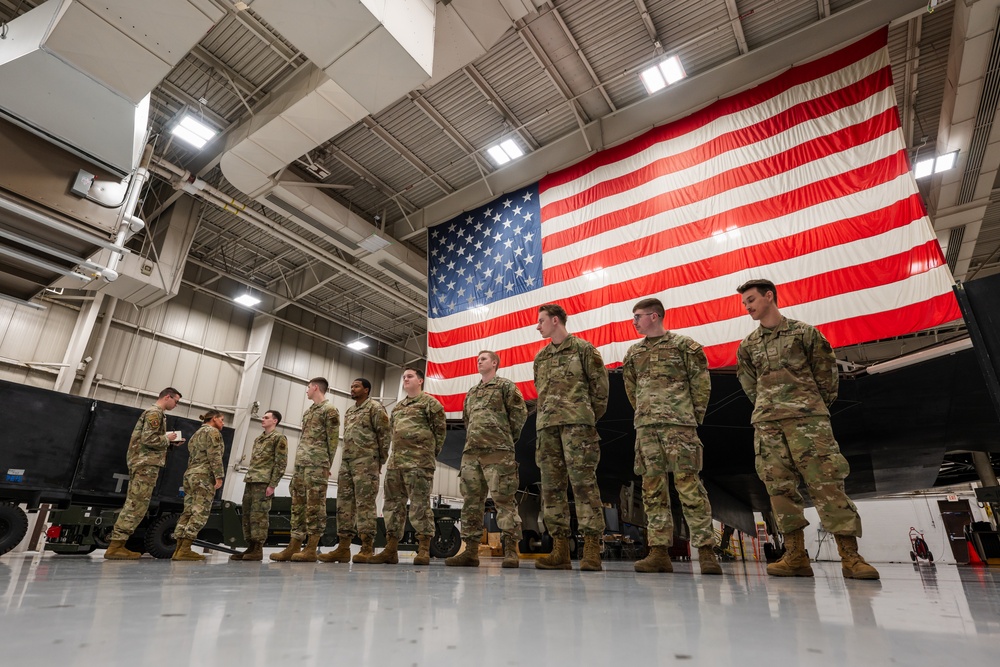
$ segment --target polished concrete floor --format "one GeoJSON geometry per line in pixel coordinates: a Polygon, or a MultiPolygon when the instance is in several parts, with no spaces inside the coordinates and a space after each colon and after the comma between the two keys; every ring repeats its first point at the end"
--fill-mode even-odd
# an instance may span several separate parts
{"type": "Polygon", "coordinates": [[[239,667],[336,665],[415,666],[431,665],[502,666],[606,665],[612,667],[679,665],[923,665],[996,664],[1000,651],[1000,570],[881,564],[881,582],[844,581],[836,563],[815,563],[815,579],[768,579],[759,563],[726,563],[724,577],[700,577],[695,564],[677,563],[675,574],[639,575],[625,562],[606,562],[602,573],[536,571],[528,560],[517,570],[501,570],[499,559],[485,559],[479,569],[446,568],[440,560],[420,569],[404,559],[398,566],[231,563],[219,554],[202,563],[101,560],[100,552],[84,557],[20,554],[0,558],[0,666],[29,665],[231,665],[239,667]]]}

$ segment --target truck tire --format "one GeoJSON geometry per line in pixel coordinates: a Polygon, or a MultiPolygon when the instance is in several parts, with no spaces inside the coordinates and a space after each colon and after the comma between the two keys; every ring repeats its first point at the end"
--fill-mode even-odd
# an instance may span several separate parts
{"type": "Polygon", "coordinates": [[[7,553],[17,546],[27,533],[28,525],[28,519],[25,513],[19,507],[9,504],[0,504],[0,555],[7,553]]]}
{"type": "Polygon", "coordinates": [[[441,531],[437,531],[431,540],[429,552],[432,557],[437,558],[448,558],[457,554],[461,548],[462,542],[460,532],[452,525],[447,535],[442,535],[441,531]]]}
{"type": "Polygon", "coordinates": [[[144,550],[155,558],[162,559],[171,558],[176,548],[176,542],[173,535],[179,516],[175,513],[170,513],[159,516],[151,521],[145,532],[144,539],[144,550]]]}

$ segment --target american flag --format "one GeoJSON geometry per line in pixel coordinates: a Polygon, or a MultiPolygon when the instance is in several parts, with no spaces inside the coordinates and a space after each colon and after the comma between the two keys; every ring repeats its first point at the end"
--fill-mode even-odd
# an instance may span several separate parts
{"type": "Polygon", "coordinates": [[[898,119],[884,28],[835,53],[791,69],[754,88],[719,101],[683,119],[658,128],[430,229],[427,391],[440,398],[450,418],[460,416],[465,393],[479,380],[475,359],[481,349],[495,350],[501,355],[501,374],[517,383],[527,399],[535,397],[531,362],[544,343],[535,329],[539,304],[558,302],[568,311],[568,330],[597,346],[608,366],[617,366],[638,337],[631,324],[632,305],[645,296],[656,296],[666,304],[665,325],[704,344],[712,368],[734,364],[737,343],[756,326],[743,309],[735,288],[750,278],[768,278],[778,285],[782,313],[818,326],[836,347],[912,332],[960,318],[950,275],[912,175],[898,119]]]}

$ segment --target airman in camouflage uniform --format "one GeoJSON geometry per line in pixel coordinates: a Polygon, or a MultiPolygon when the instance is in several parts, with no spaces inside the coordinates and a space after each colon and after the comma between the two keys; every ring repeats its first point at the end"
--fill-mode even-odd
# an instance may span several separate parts
{"type": "Polygon", "coordinates": [[[293,476],[290,487],[292,503],[291,508],[291,541],[286,549],[270,555],[270,559],[278,561],[313,562],[317,560],[317,547],[326,527],[326,495],[331,468],[339,440],[339,412],[325,397],[329,385],[325,378],[317,377],[309,381],[306,394],[313,403],[303,415],[301,436],[296,451],[293,476]]]}
{"type": "Polygon", "coordinates": [[[109,546],[105,553],[105,559],[138,559],[142,554],[125,549],[125,543],[145,516],[161,468],[165,465],[167,448],[172,444],[183,442],[173,433],[167,434],[165,412],[174,409],[182,396],[175,388],[169,387],[161,391],[155,404],[141,414],[131,435],[127,455],[129,479],[125,503],[116,521],[111,537],[109,546]]]}
{"type": "Polygon", "coordinates": [[[382,552],[368,560],[374,564],[394,564],[398,562],[398,540],[405,528],[407,499],[410,503],[409,518],[418,538],[418,553],[414,560],[414,565],[428,565],[430,561],[429,549],[431,540],[435,532],[435,524],[430,502],[431,489],[437,458],[443,447],[446,434],[446,420],[443,406],[433,397],[423,392],[424,373],[418,369],[406,368],[402,376],[403,390],[408,395],[393,408],[391,416],[392,450],[387,466],[383,512],[385,520],[387,543],[382,552]]]}
{"type": "Polygon", "coordinates": [[[593,345],[568,333],[565,310],[556,303],[540,306],[537,329],[544,338],[551,338],[550,343],[539,351],[534,360],[534,380],[538,394],[536,413],[537,427],[536,460],[541,472],[544,524],[555,539],[552,554],[536,561],[537,569],[571,569],[569,552],[570,516],[566,483],[572,484],[578,523],[584,534],[584,556],[580,562],[580,570],[601,571],[600,543],[605,527],[602,504],[595,473],[600,459],[600,440],[595,424],[606,411],[609,394],[608,374],[601,355],[593,345]]]}
{"type": "Polygon", "coordinates": [[[836,360],[832,347],[823,335],[810,325],[783,317],[778,309],[777,287],[768,280],[751,280],[738,288],[747,312],[761,326],[742,341],[738,350],[738,379],[754,407],[751,420],[755,429],[756,469],[768,491],[778,528],[784,536],[786,553],[779,561],[768,566],[768,574],[776,576],[814,576],[805,550],[803,529],[808,523],[803,512],[805,502],[799,491],[800,485],[805,485],[826,529],[835,535],[845,578],[878,579],[880,574],[857,553],[857,539],[863,530],[857,508],[844,491],[844,481],[849,473],[849,466],[839,449],[831,428],[829,406],[836,400],[839,380],[836,360]]]}
{"type": "Polygon", "coordinates": [[[627,396],[635,411],[636,446],[635,473],[643,476],[643,499],[648,520],[649,555],[634,565],[637,572],[673,572],[668,550],[672,542],[674,528],[670,502],[669,475],[673,474],[674,482],[690,532],[692,545],[698,548],[702,574],[722,574],[714,553],[715,538],[708,495],[699,475],[703,459],[703,447],[696,430],[705,417],[710,396],[711,385],[706,356],[701,345],[688,337],[665,330],[663,323],[664,309],[659,299],[647,298],[638,302],[633,309],[633,326],[645,338],[628,349],[623,362],[623,378],[627,396]]]}
{"type": "Polygon", "coordinates": [[[287,437],[276,430],[282,418],[281,413],[275,410],[268,410],[261,418],[263,433],[256,438],[253,444],[248,469],[244,477],[245,484],[242,507],[242,525],[244,537],[248,546],[242,554],[231,555],[230,560],[259,561],[263,559],[263,547],[267,539],[269,527],[269,514],[275,489],[285,472],[287,465],[287,437]]]}
{"type": "Polygon", "coordinates": [[[190,439],[188,464],[183,478],[184,508],[173,533],[178,544],[171,560],[187,561],[192,560],[204,560],[205,556],[191,551],[191,544],[207,521],[216,490],[222,487],[224,475],[223,457],[224,445],[220,430],[225,426],[222,412],[212,410],[201,416],[203,425],[190,439]]]}
{"type": "Polygon", "coordinates": [[[377,528],[376,503],[380,470],[387,460],[390,441],[388,416],[383,406],[370,398],[371,383],[366,377],[353,380],[349,393],[356,403],[345,412],[344,446],[338,478],[337,501],[337,526],[339,541],[337,549],[318,557],[321,562],[351,562],[351,544],[354,537],[360,535],[362,548],[352,561],[356,563],[367,563],[373,555],[373,543],[377,528]]]}
{"type": "Polygon", "coordinates": [[[521,538],[521,521],[515,500],[518,483],[518,467],[515,458],[515,446],[527,417],[527,408],[518,387],[508,379],[495,376],[501,359],[494,351],[481,351],[476,359],[482,380],[468,392],[462,409],[466,429],[466,439],[461,466],[460,483],[464,502],[461,515],[462,535],[467,547],[462,553],[446,560],[446,566],[479,566],[478,546],[482,538],[484,509],[487,492],[492,496],[498,511],[497,521],[502,533],[504,556],[502,567],[515,568],[519,566],[517,543],[521,538]]]}

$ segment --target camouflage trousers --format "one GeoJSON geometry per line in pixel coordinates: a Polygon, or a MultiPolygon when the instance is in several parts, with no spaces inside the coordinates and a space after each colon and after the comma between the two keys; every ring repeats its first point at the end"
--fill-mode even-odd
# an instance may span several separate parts
{"type": "Polygon", "coordinates": [[[201,473],[185,474],[183,479],[184,499],[184,509],[178,521],[174,531],[174,539],[196,539],[198,534],[207,522],[215,494],[215,479],[211,474],[201,473]]]}
{"type": "Polygon", "coordinates": [[[502,451],[483,455],[466,453],[462,458],[460,474],[460,490],[464,500],[461,516],[462,528],[461,532],[463,540],[480,540],[482,536],[485,505],[487,493],[491,494],[497,509],[497,522],[502,532],[518,541],[521,541],[521,522],[515,498],[518,486],[518,465],[515,460],[513,452],[502,451]]]}
{"type": "Polygon", "coordinates": [[[826,530],[836,535],[861,537],[861,522],[856,506],[845,494],[844,481],[850,471],[848,463],[841,453],[834,437],[828,416],[816,416],[755,423],[755,449],[757,473],[767,488],[779,531],[784,535],[808,525],[803,512],[805,501],[799,490],[800,485],[805,486],[826,530]]]}
{"type": "Polygon", "coordinates": [[[129,469],[129,481],[124,505],[117,518],[110,539],[114,541],[125,541],[130,537],[146,514],[160,470],[159,466],[149,465],[140,465],[129,469]]]}
{"type": "Polygon", "coordinates": [[[376,498],[378,493],[379,473],[379,464],[377,456],[368,456],[353,460],[343,459],[338,476],[337,501],[337,527],[338,535],[344,537],[355,537],[360,533],[374,536],[377,531],[376,498]]]}
{"type": "Polygon", "coordinates": [[[321,535],[325,532],[327,520],[326,503],[326,496],[328,485],[327,468],[322,466],[295,466],[290,486],[291,500],[291,538],[304,541],[311,535],[321,535]]]}
{"type": "Polygon", "coordinates": [[[432,537],[435,532],[435,524],[430,502],[430,496],[434,473],[433,469],[407,469],[391,468],[386,471],[383,512],[387,535],[399,538],[403,533],[407,516],[407,502],[409,498],[409,520],[418,538],[423,537],[432,537]]]}
{"type": "Polygon", "coordinates": [[[544,524],[553,537],[571,537],[571,530],[567,486],[571,485],[575,500],[575,507],[579,528],[587,535],[602,535],[605,529],[603,509],[596,477],[596,471],[600,458],[600,439],[595,427],[577,424],[556,426],[538,429],[536,447],[536,461],[541,473],[543,512],[544,524]]]}
{"type": "Polygon", "coordinates": [[[269,514],[273,498],[265,496],[268,483],[264,482],[252,482],[245,485],[242,507],[242,524],[243,534],[246,541],[266,542],[269,528],[269,514]]]}
{"type": "Polygon", "coordinates": [[[715,546],[715,540],[711,506],[699,474],[703,463],[703,446],[694,427],[665,425],[653,427],[641,427],[636,430],[636,459],[635,472],[641,475],[644,507],[647,515],[647,538],[650,546],[671,546],[674,532],[668,475],[673,474],[674,483],[690,533],[692,547],[715,546]]]}

